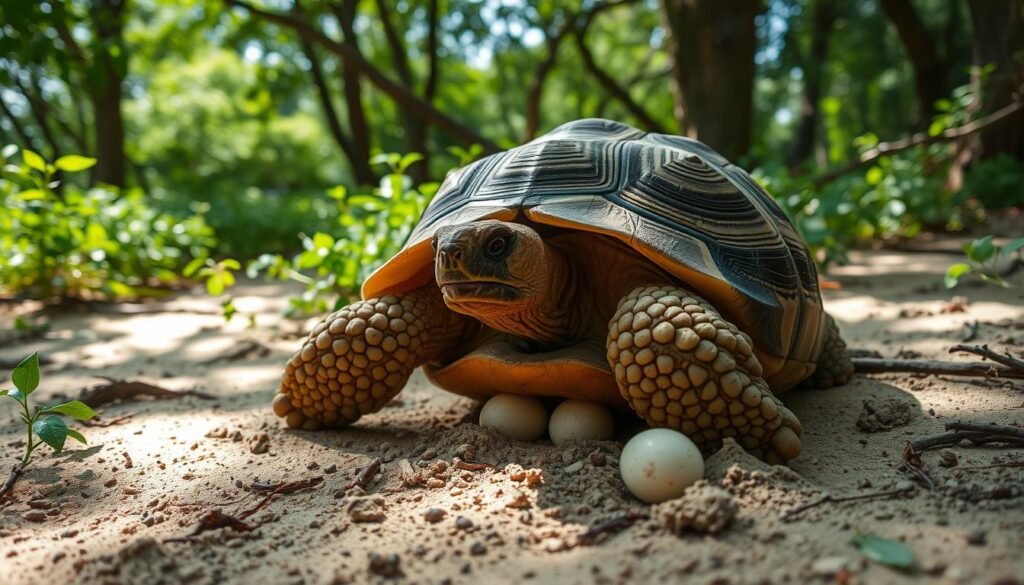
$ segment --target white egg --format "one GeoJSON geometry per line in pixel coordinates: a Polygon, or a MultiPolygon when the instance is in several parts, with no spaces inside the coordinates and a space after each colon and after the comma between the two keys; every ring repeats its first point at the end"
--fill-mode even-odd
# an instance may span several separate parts
{"type": "Polygon", "coordinates": [[[528,441],[535,440],[543,436],[547,428],[548,416],[546,409],[538,399],[525,396],[509,394],[498,394],[487,401],[480,412],[479,423],[482,427],[493,429],[502,435],[515,440],[528,441]]]}
{"type": "Polygon", "coordinates": [[[556,407],[551,416],[548,426],[548,431],[553,444],[560,445],[572,441],[597,440],[606,440],[611,439],[614,433],[614,420],[607,408],[597,403],[579,400],[565,400],[556,407]]]}
{"type": "Polygon", "coordinates": [[[661,428],[643,431],[632,438],[623,448],[620,459],[621,475],[628,489],[638,498],[648,503],[657,503],[681,496],[686,488],[702,478],[704,474],[704,462],[699,449],[686,435],[674,430],[661,428]]]}

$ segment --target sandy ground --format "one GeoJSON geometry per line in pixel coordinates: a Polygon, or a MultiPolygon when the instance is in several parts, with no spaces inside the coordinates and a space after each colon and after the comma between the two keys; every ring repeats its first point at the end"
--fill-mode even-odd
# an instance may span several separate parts
{"type": "MultiPolygon", "coordinates": [[[[1007,585],[1024,582],[1024,450],[959,445],[946,454],[929,450],[922,459],[936,489],[922,488],[902,467],[900,455],[908,440],[942,432],[944,423],[958,419],[1024,426],[1024,381],[929,377],[901,374],[859,376],[845,387],[824,391],[796,391],[783,397],[804,424],[804,452],[788,469],[767,466],[728,446],[708,461],[707,482],[725,491],[703,501],[697,489],[687,502],[705,524],[736,515],[718,534],[670,531],[661,513],[629,496],[618,474],[619,441],[555,447],[546,441],[516,444],[473,425],[476,404],[432,387],[419,373],[395,403],[342,432],[287,431],[268,409],[283,363],[297,346],[304,325],[279,318],[289,287],[248,283],[238,288],[235,301],[243,315],[256,314],[257,329],[249,330],[244,317],[224,325],[214,300],[188,293],[133,314],[94,311],[52,313],[44,336],[0,339],[0,359],[15,360],[36,349],[51,359],[36,397],[45,402],[76,397],[108,376],[209,393],[214,399],[126,400],[101,407],[101,420],[121,424],[83,429],[90,443],[52,456],[44,446],[28,474],[0,507],[0,583],[350,583],[398,581],[412,583],[810,583],[974,583],[1007,585]],[[916,555],[918,569],[902,573],[866,560],[850,542],[860,532],[904,541],[916,555]],[[186,540],[204,516],[216,510],[244,518],[248,531],[216,529],[186,540]],[[910,418],[869,434],[857,426],[866,404],[884,413],[894,408],[910,418]],[[827,495],[837,497],[903,489],[900,495],[822,505],[785,518],[786,512],[827,495]],[[310,489],[271,495],[259,488],[306,480],[310,489]],[[363,487],[354,485],[360,472],[378,458],[381,470],[363,487]],[[608,521],[619,530],[597,536],[587,531],[608,521]],[[224,357],[240,347],[254,350],[238,358],[224,357]]],[[[942,288],[941,275],[954,256],[934,253],[864,252],[830,275],[842,288],[826,292],[826,302],[852,346],[884,355],[968,360],[945,352],[964,335],[964,321],[979,321],[977,342],[1024,352],[1024,303],[1021,292],[971,285],[951,293],[942,288]]],[[[0,401],[0,452],[5,473],[24,446],[11,401],[0,401]]],[[[3,328],[32,305],[7,305],[0,309],[3,328]]],[[[620,440],[636,427],[623,419],[620,440]]]]}

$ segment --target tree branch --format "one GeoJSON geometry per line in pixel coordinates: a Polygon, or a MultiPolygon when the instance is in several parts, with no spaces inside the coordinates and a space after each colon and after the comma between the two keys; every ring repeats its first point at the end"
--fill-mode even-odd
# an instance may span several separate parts
{"type": "Polygon", "coordinates": [[[23,142],[23,147],[38,152],[39,150],[31,136],[30,137],[25,128],[15,114],[10,110],[1,94],[0,96],[0,110],[9,120],[15,132],[23,142]]]}
{"type": "MultiPolygon", "coordinates": [[[[577,28],[575,36],[577,49],[579,51],[585,67],[606,91],[622,103],[630,113],[634,116],[650,131],[661,133],[666,133],[665,129],[641,106],[632,98],[627,90],[621,86],[598,66],[585,41],[586,32],[593,20],[594,13],[583,15],[582,21],[577,28]]],[[[631,3],[631,0],[623,0],[616,5],[631,3]]]]}
{"type": "Polygon", "coordinates": [[[399,107],[407,109],[425,122],[436,127],[453,138],[465,144],[480,143],[488,153],[501,150],[497,144],[427,103],[407,89],[392,80],[350,47],[334,41],[306,22],[289,15],[263,10],[241,0],[223,0],[230,6],[241,8],[252,14],[274,23],[290,27],[299,34],[320,45],[343,60],[346,66],[353,68],[384,93],[393,99],[399,107]]]}
{"type": "MultiPolygon", "coordinates": [[[[304,37],[299,35],[300,48],[310,63],[310,73],[317,91],[317,95],[324,113],[328,128],[333,138],[348,159],[354,171],[357,171],[358,163],[355,159],[351,142],[341,125],[336,109],[332,100],[330,90],[314,46],[304,37]]],[[[296,0],[293,5],[293,11],[302,15],[302,8],[300,2],[296,0]]],[[[356,172],[358,181],[358,172],[356,172]]]]}
{"type": "Polygon", "coordinates": [[[427,102],[432,104],[436,94],[439,72],[438,35],[439,13],[439,0],[430,0],[428,7],[428,29],[427,40],[428,74],[424,89],[424,97],[427,102]]]}
{"type": "Polygon", "coordinates": [[[957,127],[948,129],[941,133],[933,136],[926,133],[918,133],[901,140],[880,143],[875,147],[864,152],[857,158],[827,171],[810,181],[814,187],[820,187],[831,182],[844,175],[869,164],[882,157],[924,145],[963,138],[981,130],[999,123],[1024,109],[1024,102],[1014,102],[986,116],[957,127]]]}

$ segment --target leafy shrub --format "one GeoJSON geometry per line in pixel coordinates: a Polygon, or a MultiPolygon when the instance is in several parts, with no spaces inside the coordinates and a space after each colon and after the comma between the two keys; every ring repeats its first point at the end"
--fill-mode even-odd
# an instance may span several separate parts
{"type": "Polygon", "coordinates": [[[962,193],[964,197],[975,197],[987,209],[999,209],[1024,205],[1024,165],[1012,156],[1002,153],[994,158],[973,163],[965,174],[962,193]]]}
{"type": "Polygon", "coordinates": [[[200,214],[183,217],[157,211],[139,190],[120,191],[109,187],[99,187],[86,190],[55,180],[57,172],[68,174],[83,171],[96,164],[94,159],[74,155],[64,156],[50,165],[31,150],[21,150],[21,165],[7,163],[19,150],[12,145],[2,149],[3,172],[0,178],[0,194],[5,210],[0,216],[0,291],[9,293],[28,292],[38,297],[91,295],[112,298],[157,294],[156,286],[175,282],[182,268],[194,257],[207,255],[215,242],[212,231],[200,214]]]}
{"type": "MultiPolygon", "coordinates": [[[[1000,274],[996,268],[996,263],[1002,258],[1020,263],[1024,262],[1024,238],[1019,238],[1001,246],[993,244],[993,236],[989,235],[966,244],[963,248],[968,261],[954,264],[948,268],[945,278],[946,288],[953,288],[958,285],[961,279],[970,274],[975,274],[985,281],[1006,288],[1010,287],[1011,283],[1004,278],[1005,274],[1000,274]]],[[[1020,288],[1024,289],[1024,277],[1017,283],[1020,288]]]]}
{"type": "Polygon", "coordinates": [[[362,282],[372,272],[400,250],[438,187],[434,182],[414,187],[412,180],[405,172],[408,167],[422,158],[418,153],[403,155],[391,153],[374,156],[373,163],[387,165],[391,171],[381,179],[379,187],[370,194],[351,194],[343,187],[334,187],[326,193],[338,209],[339,237],[321,231],[299,236],[304,250],[290,260],[279,254],[264,254],[247,265],[247,275],[255,277],[261,273],[270,278],[299,280],[307,285],[306,292],[291,300],[289,312],[316,313],[338,308],[357,296],[362,282]],[[313,277],[307,276],[301,271],[312,272],[313,277]]]}

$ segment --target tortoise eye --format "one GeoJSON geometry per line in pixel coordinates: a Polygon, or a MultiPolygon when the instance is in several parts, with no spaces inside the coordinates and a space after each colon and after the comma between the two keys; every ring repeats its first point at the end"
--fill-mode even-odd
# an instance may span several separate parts
{"type": "Polygon", "coordinates": [[[434,236],[431,240],[431,246],[432,250],[436,253],[437,252],[437,248],[438,240],[437,236],[434,236]]]}
{"type": "Polygon", "coordinates": [[[493,238],[487,243],[485,252],[488,257],[497,260],[502,258],[509,246],[509,238],[506,236],[498,236],[493,238]]]}

